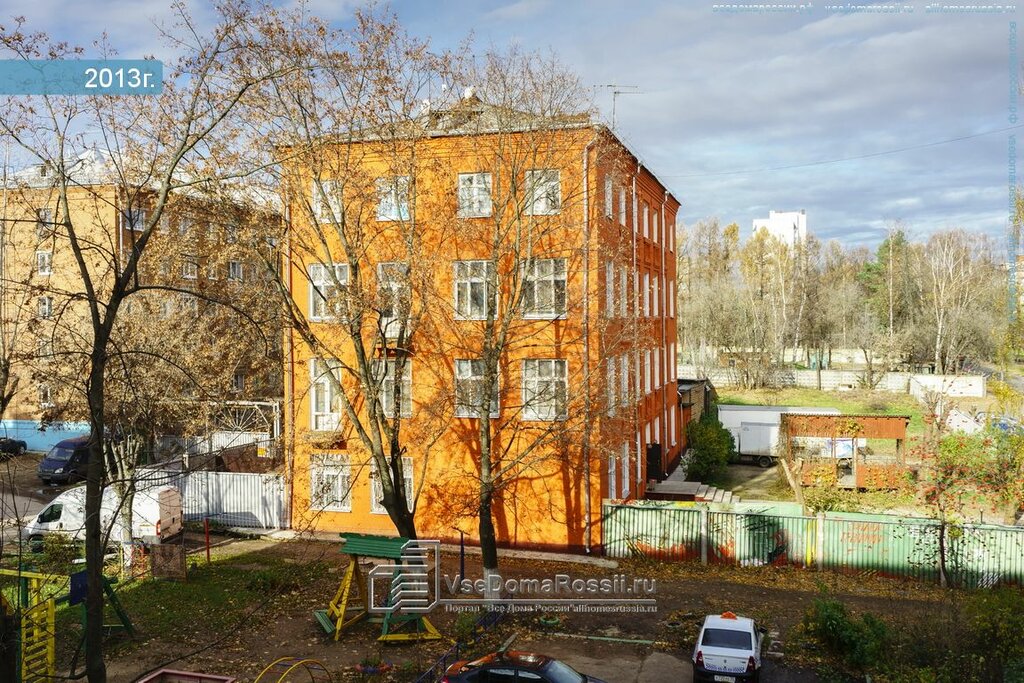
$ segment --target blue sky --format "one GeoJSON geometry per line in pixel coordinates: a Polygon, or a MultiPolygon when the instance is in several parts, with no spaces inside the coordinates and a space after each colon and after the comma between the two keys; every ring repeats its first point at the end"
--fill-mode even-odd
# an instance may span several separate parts
{"type": "MultiPolygon", "coordinates": [[[[1023,130],[980,135],[1024,123],[1009,121],[1014,79],[1020,75],[1020,57],[1011,65],[1010,34],[1020,12],[933,12],[930,0],[899,3],[914,12],[835,11],[828,6],[865,3],[813,3],[806,11],[724,12],[704,1],[626,0],[400,0],[390,5],[409,30],[441,47],[453,47],[472,32],[477,47],[502,46],[515,42],[527,48],[552,49],[590,85],[635,85],[641,94],[618,97],[616,130],[682,201],[681,220],[687,224],[711,215],[749,230],[752,220],[775,210],[807,209],[809,228],[820,237],[855,244],[876,244],[889,221],[900,220],[917,236],[952,226],[1004,236],[1008,215],[1009,135],[1023,130]],[[837,163],[815,162],[866,157],[837,163]]],[[[155,52],[154,18],[167,14],[163,3],[120,0],[35,0],[31,3],[6,1],[0,4],[0,22],[24,14],[32,26],[87,45],[103,30],[125,58],[155,52]]],[[[328,19],[344,22],[355,2],[312,0],[309,5],[328,19]]],[[[595,100],[605,118],[611,119],[611,89],[596,87],[595,100]]],[[[990,5],[990,0],[948,0],[948,4],[990,5]]],[[[201,17],[206,3],[192,2],[201,17]]],[[[874,3],[876,7],[893,8],[895,3],[874,3]]]]}

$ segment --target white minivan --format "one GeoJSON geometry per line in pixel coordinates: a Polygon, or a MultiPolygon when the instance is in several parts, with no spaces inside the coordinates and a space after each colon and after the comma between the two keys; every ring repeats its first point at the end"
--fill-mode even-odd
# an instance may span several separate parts
{"type": "MultiPolygon", "coordinates": [[[[136,491],[134,496],[132,539],[149,544],[160,543],[180,533],[183,527],[181,493],[175,486],[165,485],[136,491]]],[[[46,535],[57,533],[78,541],[85,541],[85,485],[64,491],[26,523],[22,529],[21,536],[35,547],[39,546],[46,535]]],[[[104,491],[101,507],[101,523],[104,534],[109,527],[109,543],[118,543],[122,538],[122,526],[119,513],[121,498],[114,489],[107,487],[104,491]]]]}

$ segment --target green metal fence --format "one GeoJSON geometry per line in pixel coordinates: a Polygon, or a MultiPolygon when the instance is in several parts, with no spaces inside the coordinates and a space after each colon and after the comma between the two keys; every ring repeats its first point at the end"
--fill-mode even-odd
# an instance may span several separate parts
{"type": "Polygon", "coordinates": [[[968,587],[987,587],[999,584],[1024,585],[1024,528],[989,525],[940,525],[936,520],[879,515],[829,513],[810,516],[775,514],[769,508],[737,512],[710,510],[706,506],[658,501],[645,502],[603,505],[602,539],[605,555],[612,557],[644,556],[669,560],[688,560],[744,566],[782,565],[937,581],[943,564],[950,584],[968,587]],[[940,537],[946,550],[940,553],[940,537]]]}

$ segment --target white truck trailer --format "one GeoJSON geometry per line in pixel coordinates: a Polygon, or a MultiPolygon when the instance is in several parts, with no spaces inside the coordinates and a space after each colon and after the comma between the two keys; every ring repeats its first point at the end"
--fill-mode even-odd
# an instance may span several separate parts
{"type": "Polygon", "coordinates": [[[778,456],[777,447],[781,415],[785,413],[839,415],[839,409],[786,406],[766,406],[726,405],[718,404],[718,420],[733,435],[737,451],[742,457],[751,458],[761,467],[768,467],[775,463],[778,456]]]}

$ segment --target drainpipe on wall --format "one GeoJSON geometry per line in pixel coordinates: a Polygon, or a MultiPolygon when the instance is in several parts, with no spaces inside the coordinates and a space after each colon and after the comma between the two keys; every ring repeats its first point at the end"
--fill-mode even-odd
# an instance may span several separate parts
{"type": "MultiPolygon", "coordinates": [[[[284,437],[285,445],[285,453],[286,475],[288,479],[288,492],[287,511],[290,528],[294,520],[293,509],[294,499],[295,413],[294,407],[295,385],[294,381],[295,371],[295,359],[293,333],[289,324],[288,332],[284,337],[285,347],[284,352],[288,360],[288,368],[285,391],[285,404],[282,409],[289,411],[287,423],[288,429],[284,437]]],[[[286,270],[287,291],[289,296],[294,296],[290,240],[291,234],[290,205],[286,200],[284,210],[285,234],[283,242],[284,252],[284,261],[280,266],[286,270]]]]}
{"type": "MultiPolygon", "coordinates": [[[[660,392],[661,396],[661,407],[662,429],[664,434],[668,435],[670,426],[667,411],[667,399],[665,387],[670,376],[667,350],[667,322],[668,304],[667,300],[668,284],[666,265],[667,230],[665,224],[665,205],[668,193],[666,189],[663,193],[660,212],[660,229],[662,233],[660,242],[661,258],[661,272],[662,282],[659,288],[661,323],[661,341],[659,352],[664,358],[662,365],[662,377],[663,381],[660,392]]],[[[671,443],[671,435],[662,446],[661,463],[662,461],[661,474],[666,475],[667,454],[671,443]]]]}
{"type": "Polygon", "coordinates": [[[583,374],[585,409],[584,436],[582,446],[584,493],[584,549],[587,554],[591,554],[591,504],[590,429],[592,413],[590,370],[589,322],[590,227],[589,216],[589,153],[596,140],[596,136],[584,147],[582,160],[583,194],[583,312],[582,325],[583,347],[583,374]]]}
{"type": "Polygon", "coordinates": [[[640,405],[643,400],[642,363],[638,345],[640,305],[639,297],[641,282],[638,271],[638,247],[637,242],[638,226],[637,207],[638,209],[636,186],[637,177],[643,168],[638,160],[636,171],[631,179],[632,202],[632,262],[634,289],[633,306],[633,323],[632,327],[633,347],[636,358],[634,368],[640,370],[636,373],[637,389],[637,401],[633,409],[637,451],[637,462],[635,470],[637,498],[639,495],[642,479],[642,461],[645,454],[641,449],[640,430],[640,405]]]}

